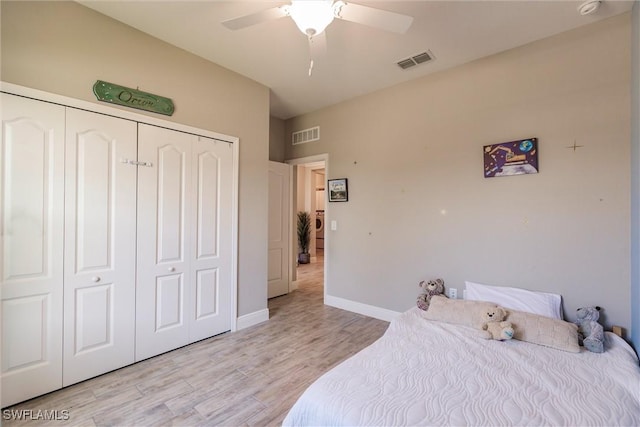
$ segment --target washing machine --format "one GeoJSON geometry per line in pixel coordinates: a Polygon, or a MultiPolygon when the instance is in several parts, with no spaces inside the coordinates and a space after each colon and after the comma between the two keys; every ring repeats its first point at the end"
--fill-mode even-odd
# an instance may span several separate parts
{"type": "Polygon", "coordinates": [[[316,237],[316,249],[324,249],[324,211],[319,209],[316,213],[315,225],[316,237]]]}

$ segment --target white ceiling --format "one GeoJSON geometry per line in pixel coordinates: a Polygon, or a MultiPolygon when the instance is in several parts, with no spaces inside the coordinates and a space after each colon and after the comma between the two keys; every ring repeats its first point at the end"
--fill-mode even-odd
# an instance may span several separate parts
{"type": "Polygon", "coordinates": [[[631,10],[634,2],[605,0],[595,15],[581,16],[576,9],[584,0],[546,0],[398,1],[355,0],[360,4],[413,16],[415,20],[406,34],[400,35],[336,19],[326,30],[327,49],[325,55],[316,60],[312,76],[308,77],[309,49],[307,40],[290,18],[286,17],[233,32],[221,25],[222,21],[288,3],[274,1],[89,1],[79,0],[82,4],[151,35],[261,83],[271,89],[271,115],[285,119],[316,110],[348,99],[455,66],[631,10]],[[397,61],[430,50],[436,60],[404,70],[396,65],[397,61]]]}

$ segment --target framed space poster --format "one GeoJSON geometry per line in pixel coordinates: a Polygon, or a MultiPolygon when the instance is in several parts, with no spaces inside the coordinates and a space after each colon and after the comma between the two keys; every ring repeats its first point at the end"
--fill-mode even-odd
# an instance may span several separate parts
{"type": "Polygon", "coordinates": [[[537,138],[530,138],[521,140],[489,145],[483,147],[484,155],[484,174],[485,178],[526,174],[533,174],[538,173],[538,153],[537,138]]]}
{"type": "Polygon", "coordinates": [[[348,201],[348,185],[346,177],[341,179],[336,179],[328,180],[328,198],[329,202],[344,202],[348,201]]]}

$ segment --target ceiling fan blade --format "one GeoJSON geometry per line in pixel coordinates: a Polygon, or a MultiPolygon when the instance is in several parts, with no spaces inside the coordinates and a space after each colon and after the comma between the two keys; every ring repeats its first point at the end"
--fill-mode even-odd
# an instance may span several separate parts
{"type": "Polygon", "coordinates": [[[224,26],[231,30],[238,30],[261,23],[277,19],[287,15],[285,6],[280,6],[240,17],[221,22],[224,26]]]}
{"type": "Polygon", "coordinates": [[[413,17],[405,15],[361,5],[353,3],[345,3],[340,9],[338,18],[349,21],[381,29],[392,32],[403,34],[408,30],[412,23],[413,17]]]}

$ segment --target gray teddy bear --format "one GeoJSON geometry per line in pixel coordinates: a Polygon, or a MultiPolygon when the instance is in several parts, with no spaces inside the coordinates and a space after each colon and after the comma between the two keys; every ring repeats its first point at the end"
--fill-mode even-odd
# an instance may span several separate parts
{"type": "Polygon", "coordinates": [[[603,327],[597,322],[599,318],[601,308],[598,305],[593,307],[583,307],[577,309],[577,318],[579,343],[591,352],[600,353],[604,352],[604,334],[603,327]]]}

